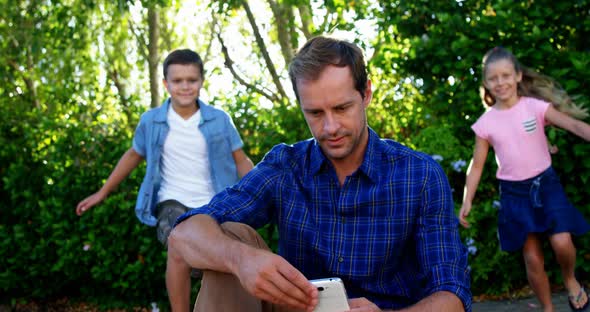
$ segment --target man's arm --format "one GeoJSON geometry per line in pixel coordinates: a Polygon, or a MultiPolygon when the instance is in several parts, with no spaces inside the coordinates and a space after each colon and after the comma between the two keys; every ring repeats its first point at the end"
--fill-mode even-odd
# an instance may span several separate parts
{"type": "Polygon", "coordinates": [[[241,148],[232,152],[232,155],[240,178],[244,177],[253,167],[253,163],[242,149],[241,148]]]}
{"type": "Polygon", "coordinates": [[[405,309],[399,310],[401,311],[410,312],[417,311],[427,312],[431,311],[442,312],[451,312],[464,311],[464,307],[462,301],[453,293],[445,291],[438,291],[425,298],[421,300],[417,303],[405,309]]]}
{"type": "Polygon", "coordinates": [[[174,311],[188,311],[188,299],[182,296],[188,292],[186,280],[191,267],[229,273],[235,275],[247,291],[262,300],[299,309],[311,310],[317,303],[317,290],[303,275],[283,258],[268,251],[252,247],[231,238],[224,234],[218,223],[208,215],[200,214],[188,218],[176,226],[171,233],[168,240],[167,285],[172,306],[174,311]]]}
{"type": "Polygon", "coordinates": [[[144,158],[140,155],[131,147],[121,158],[105,183],[99,191],[87,197],[78,204],[76,208],[76,214],[81,215],[88,210],[105,199],[111,191],[115,189],[139,164],[144,158]]]}
{"type": "Polygon", "coordinates": [[[467,251],[460,238],[457,218],[455,214],[452,193],[448,180],[440,165],[432,161],[424,181],[424,190],[422,196],[422,206],[416,223],[417,227],[415,236],[417,259],[422,272],[427,278],[424,288],[428,293],[417,304],[418,310],[457,311],[470,310],[471,304],[470,279],[467,258],[467,251]]]}
{"type": "MultiPolygon", "coordinates": [[[[460,299],[455,294],[444,291],[440,291],[432,294],[410,307],[400,310],[394,310],[408,312],[416,311],[425,312],[432,311],[441,312],[450,311],[448,312],[464,311],[463,305],[460,299]]],[[[393,310],[380,310],[376,305],[365,298],[349,299],[349,304],[352,312],[363,312],[361,311],[370,312],[378,312],[382,311],[384,312],[395,311],[393,310]]]]}

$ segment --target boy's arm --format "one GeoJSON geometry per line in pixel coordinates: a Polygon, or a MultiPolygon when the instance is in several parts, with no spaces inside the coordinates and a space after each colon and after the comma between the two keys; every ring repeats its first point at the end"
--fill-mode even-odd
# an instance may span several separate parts
{"type": "Polygon", "coordinates": [[[121,158],[105,183],[99,191],[87,197],[78,204],[76,208],[76,214],[81,215],[88,210],[105,199],[111,191],[115,189],[139,164],[144,158],[131,147],[121,158]]]}
{"type": "Polygon", "coordinates": [[[245,176],[253,167],[253,163],[242,149],[241,148],[232,152],[232,155],[240,178],[245,176]]]}

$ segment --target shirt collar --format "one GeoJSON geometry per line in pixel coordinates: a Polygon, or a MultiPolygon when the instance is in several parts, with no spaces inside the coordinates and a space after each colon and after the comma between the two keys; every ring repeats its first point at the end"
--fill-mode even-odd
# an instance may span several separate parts
{"type": "Polygon", "coordinates": [[[205,121],[209,121],[215,119],[214,108],[208,104],[198,99],[199,109],[201,113],[201,122],[205,121]]]}
{"type": "Polygon", "coordinates": [[[154,121],[157,122],[161,122],[163,123],[167,121],[167,117],[168,109],[170,106],[170,98],[169,98],[164,101],[164,102],[158,109],[157,107],[157,112],[154,118],[154,121]]]}
{"type": "MultiPolygon", "coordinates": [[[[197,100],[201,114],[201,119],[200,123],[210,120],[214,119],[215,117],[213,113],[215,108],[198,99],[197,100]]],[[[158,109],[158,111],[154,119],[157,122],[167,122],[167,116],[168,110],[171,105],[171,101],[168,97],[164,102],[158,109]]]]}
{"type": "MultiPolygon", "coordinates": [[[[376,133],[368,126],[368,139],[367,148],[361,165],[357,171],[362,173],[368,177],[373,183],[377,183],[379,179],[378,161],[380,161],[378,157],[380,150],[380,139],[376,133]]],[[[316,139],[311,139],[313,144],[311,149],[310,162],[310,174],[315,175],[325,166],[331,166],[330,161],[325,157],[316,139]]]]}

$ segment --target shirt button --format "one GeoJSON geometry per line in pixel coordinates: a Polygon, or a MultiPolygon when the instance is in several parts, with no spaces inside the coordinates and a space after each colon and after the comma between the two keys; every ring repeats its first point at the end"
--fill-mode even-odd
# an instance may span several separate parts
{"type": "Polygon", "coordinates": [[[338,260],[339,262],[343,262],[344,261],[343,257],[339,257],[338,260]]]}

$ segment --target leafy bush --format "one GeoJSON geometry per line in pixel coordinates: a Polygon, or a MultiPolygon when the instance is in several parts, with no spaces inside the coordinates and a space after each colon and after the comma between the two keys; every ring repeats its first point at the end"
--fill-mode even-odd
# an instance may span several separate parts
{"type": "MultiPolygon", "coordinates": [[[[81,217],[74,215],[75,204],[100,187],[131,142],[132,131],[143,108],[137,107],[138,98],[125,96],[126,105],[97,81],[99,61],[90,56],[86,46],[95,36],[67,26],[67,31],[77,33],[85,40],[46,40],[31,52],[36,59],[51,59],[55,62],[39,61],[43,71],[53,72],[55,77],[13,69],[9,62],[23,63],[28,50],[8,48],[9,39],[0,42],[6,48],[8,61],[0,64],[0,80],[13,89],[0,87],[0,165],[0,254],[0,303],[19,298],[32,299],[82,295],[99,301],[103,298],[115,298],[123,304],[167,301],[164,284],[165,252],[156,239],[154,229],[140,224],[133,213],[136,194],[143,175],[143,167],[137,170],[103,203],[81,217]],[[37,98],[27,92],[23,78],[36,79],[37,75],[50,81],[39,86],[37,98]],[[76,60],[64,63],[61,58],[76,60]]],[[[501,45],[513,50],[523,63],[555,78],[584,106],[588,107],[590,78],[589,65],[590,1],[560,2],[546,0],[522,2],[473,0],[469,1],[410,1],[382,2],[371,15],[377,23],[378,35],[368,67],[374,91],[368,119],[369,124],[381,137],[391,138],[438,158],[449,177],[457,209],[461,202],[466,166],[471,156],[474,138],[470,126],[483,111],[478,95],[481,56],[491,47],[501,45]]],[[[497,294],[526,285],[521,255],[500,251],[496,234],[496,203],[498,195],[493,153],[490,153],[474,203],[471,228],[459,230],[469,248],[474,294],[497,294]]],[[[257,163],[273,145],[281,142],[290,143],[311,137],[297,105],[278,103],[271,109],[260,108],[258,98],[247,92],[237,92],[229,96],[221,95],[211,101],[230,112],[245,142],[245,151],[257,163]]],[[[590,145],[566,131],[548,128],[549,140],[561,149],[553,158],[554,166],[561,176],[569,199],[590,219],[590,199],[585,187],[590,179],[590,145]]],[[[590,275],[590,235],[575,239],[578,250],[578,274],[587,281],[590,275]]],[[[561,283],[559,268],[549,248],[545,248],[547,268],[552,282],[561,283]]],[[[40,25],[51,28],[34,34],[62,33],[61,27],[69,23],[54,22],[40,25]]],[[[260,231],[273,248],[276,244],[276,232],[268,227],[260,231]]],[[[21,20],[20,7],[14,7],[12,13],[21,20]]],[[[55,7],[65,14],[72,10],[55,7]]],[[[43,14],[43,9],[30,13],[43,14]]]]}
{"type": "MultiPolygon", "coordinates": [[[[589,62],[587,36],[590,31],[590,23],[576,22],[588,20],[590,1],[557,4],[546,0],[531,2],[516,2],[504,0],[490,1],[467,1],[391,2],[383,4],[383,9],[375,12],[380,30],[376,53],[370,61],[376,89],[412,91],[385,97],[383,101],[393,101],[397,107],[412,106],[422,111],[423,125],[413,121],[420,128],[403,138],[430,154],[441,155],[455,195],[457,210],[460,206],[465,174],[456,175],[454,167],[444,162],[471,158],[464,149],[473,149],[474,135],[469,126],[485,111],[478,96],[481,58],[488,49],[500,45],[512,50],[523,64],[555,78],[570,94],[575,95],[579,104],[588,107],[590,76],[586,69],[589,62]]],[[[476,251],[470,257],[474,294],[496,294],[521,287],[527,283],[523,274],[524,268],[519,253],[510,254],[499,251],[496,235],[496,210],[493,203],[498,197],[493,151],[489,156],[473,205],[471,216],[474,225],[469,229],[461,229],[461,235],[476,251]]],[[[553,156],[553,165],[561,176],[569,198],[588,218],[590,214],[589,196],[584,187],[590,176],[588,153],[590,146],[572,134],[549,128],[548,139],[559,147],[559,153],[553,156]]],[[[588,234],[575,239],[578,250],[578,274],[588,281],[590,270],[590,248],[588,234]]],[[[547,269],[552,282],[561,283],[559,268],[549,248],[545,248],[547,269]]],[[[408,119],[406,115],[392,114],[391,119],[408,119]]]]}

